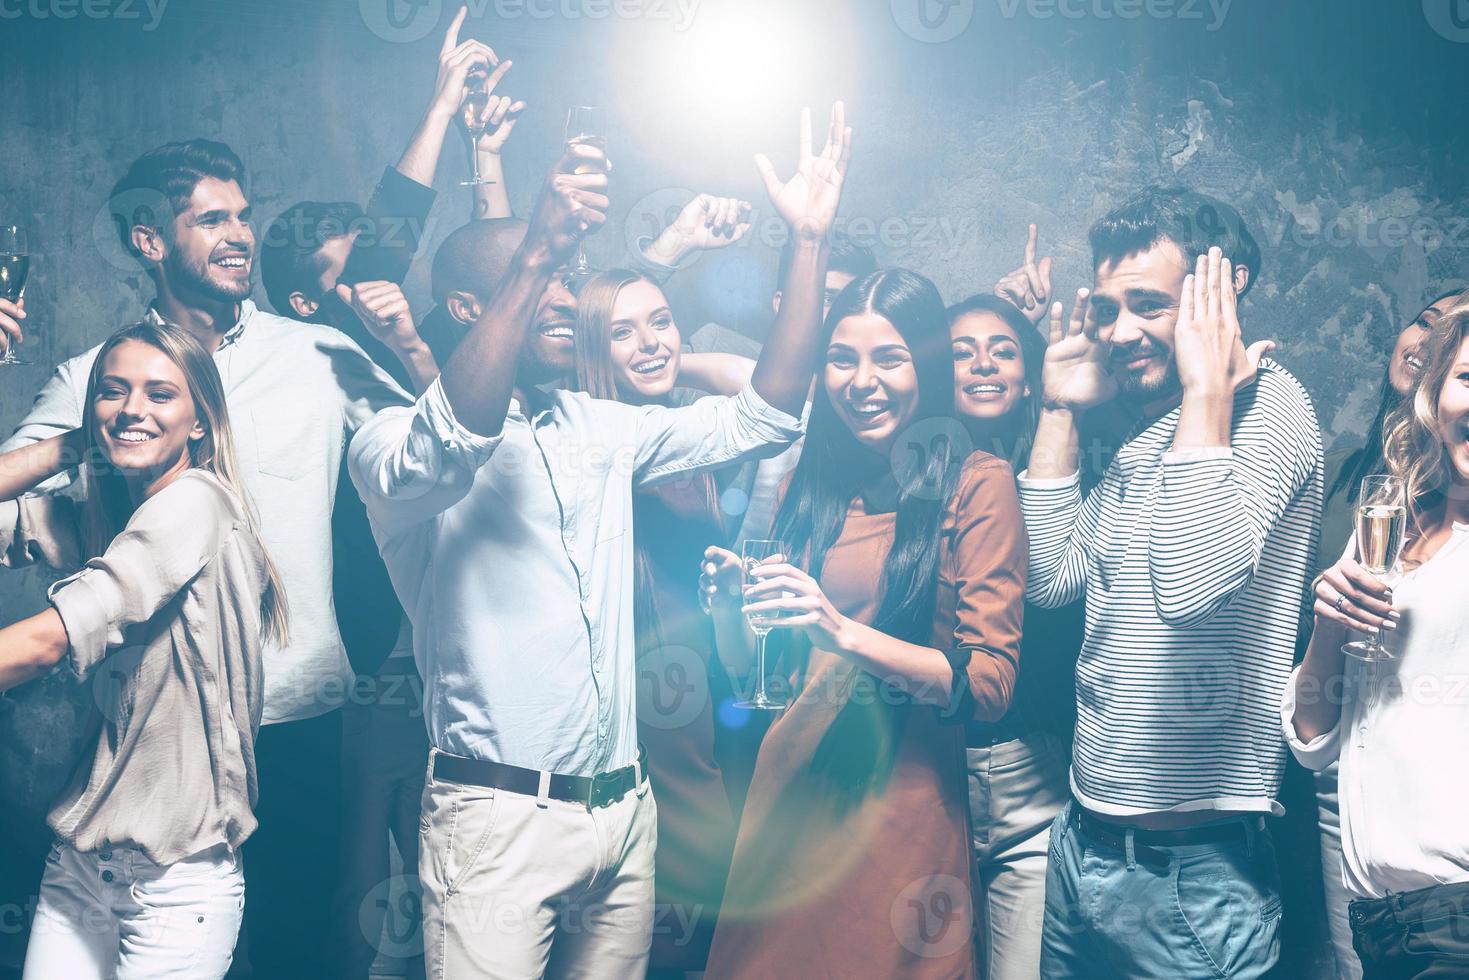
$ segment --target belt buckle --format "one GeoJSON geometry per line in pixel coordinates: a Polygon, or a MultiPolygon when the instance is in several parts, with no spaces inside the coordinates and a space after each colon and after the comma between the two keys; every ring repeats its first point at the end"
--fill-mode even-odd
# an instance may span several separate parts
{"type": "Polygon", "coordinates": [[[598,773],[592,777],[587,806],[589,810],[609,806],[621,799],[625,792],[622,788],[622,776],[620,772],[598,773]]]}

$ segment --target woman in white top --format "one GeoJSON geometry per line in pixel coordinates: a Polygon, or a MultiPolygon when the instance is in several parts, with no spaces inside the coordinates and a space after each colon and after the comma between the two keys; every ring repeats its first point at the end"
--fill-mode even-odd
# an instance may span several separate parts
{"type": "Polygon", "coordinates": [[[1355,546],[1318,580],[1315,590],[1315,628],[1306,656],[1286,690],[1282,711],[1284,734],[1301,763],[1316,770],[1339,758],[1343,882],[1355,898],[1348,913],[1365,977],[1455,977],[1469,975],[1469,782],[1462,769],[1469,750],[1469,487],[1469,305],[1460,305],[1442,317],[1423,347],[1424,367],[1416,386],[1385,422],[1384,455],[1389,470],[1404,481],[1408,506],[1407,541],[1392,589],[1353,560],[1355,546]],[[1347,658],[1340,649],[1353,632],[1377,632],[1394,659],[1372,664],[1347,658]]]}

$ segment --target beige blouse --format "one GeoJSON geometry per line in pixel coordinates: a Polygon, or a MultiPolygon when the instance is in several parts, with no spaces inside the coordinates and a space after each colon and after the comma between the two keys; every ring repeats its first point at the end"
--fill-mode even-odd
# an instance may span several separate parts
{"type": "MultiPolygon", "coordinates": [[[[262,711],[261,598],[267,580],[262,546],[249,529],[241,502],[216,477],[194,468],[143,503],[104,552],[50,588],[49,599],[63,621],[70,643],[67,667],[92,688],[89,745],[47,821],[60,840],[84,853],[122,845],[141,849],[154,862],[171,863],[223,842],[236,849],[255,828],[256,777],[253,746],[262,711]]],[[[37,495],[0,503],[0,564],[14,568],[41,561],[63,571],[79,566],[79,511],[68,497],[37,495]]]]}

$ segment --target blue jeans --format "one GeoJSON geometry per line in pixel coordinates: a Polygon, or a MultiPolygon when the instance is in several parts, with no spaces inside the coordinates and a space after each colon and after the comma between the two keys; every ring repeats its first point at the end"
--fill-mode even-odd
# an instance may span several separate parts
{"type": "Polygon", "coordinates": [[[1044,980],[1122,978],[1126,980],[1196,978],[1254,978],[1265,974],[1278,959],[1280,906],[1278,869],[1268,831],[1256,829],[1234,841],[1183,846],[1118,846],[1091,837],[1077,823],[1075,800],[1057,818],[1051,830],[1040,972],[1044,980]]]}

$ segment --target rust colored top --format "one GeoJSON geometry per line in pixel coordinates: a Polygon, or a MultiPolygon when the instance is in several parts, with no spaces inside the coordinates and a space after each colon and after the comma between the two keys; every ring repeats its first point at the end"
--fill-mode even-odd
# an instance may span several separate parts
{"type": "MultiPolygon", "coordinates": [[[[942,523],[940,576],[930,645],[950,655],[963,697],[944,709],[903,695],[833,652],[812,649],[804,672],[788,670],[794,702],[772,726],[760,750],[709,963],[709,977],[810,977],[965,978],[974,976],[963,722],[998,719],[1005,713],[1016,678],[1028,549],[1012,473],[1004,461],[976,452],[966,463],[942,523]]],[[[858,496],[820,572],[821,587],[842,614],[870,625],[880,607],[879,580],[895,535],[895,514],[870,512],[858,496]]]]}

